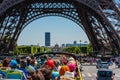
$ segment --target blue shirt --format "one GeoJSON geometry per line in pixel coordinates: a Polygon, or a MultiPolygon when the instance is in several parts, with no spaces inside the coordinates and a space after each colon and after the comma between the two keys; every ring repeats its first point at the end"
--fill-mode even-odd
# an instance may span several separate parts
{"type": "Polygon", "coordinates": [[[58,79],[59,80],[59,76],[60,78],[59,73],[60,72],[54,71],[52,73],[52,80],[55,80],[56,76],[58,79]]]}
{"type": "Polygon", "coordinates": [[[25,76],[29,76],[30,73],[29,73],[28,69],[24,68],[19,68],[19,70],[22,70],[24,72],[25,76]]]}

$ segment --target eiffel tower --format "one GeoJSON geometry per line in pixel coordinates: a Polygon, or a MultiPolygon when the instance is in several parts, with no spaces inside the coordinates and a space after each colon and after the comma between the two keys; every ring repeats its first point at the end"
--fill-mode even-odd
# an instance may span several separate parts
{"type": "Polygon", "coordinates": [[[118,0],[0,0],[0,52],[6,52],[14,50],[15,46],[20,34],[27,25],[33,21],[39,18],[47,16],[58,16],[66,18],[71,20],[80,26],[84,31],[88,37],[89,40],[91,45],[93,46],[93,50],[96,51],[108,50],[110,51],[115,50],[118,52],[120,51],[120,22],[120,1],[118,0]]]}

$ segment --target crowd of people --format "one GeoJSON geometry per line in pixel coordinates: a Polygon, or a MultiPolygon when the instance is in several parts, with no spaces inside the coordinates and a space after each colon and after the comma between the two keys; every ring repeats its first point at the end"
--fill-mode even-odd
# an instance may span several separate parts
{"type": "Polygon", "coordinates": [[[43,56],[45,57],[39,57],[37,58],[33,56],[29,57],[28,55],[28,57],[21,59],[23,58],[10,59],[12,58],[7,57],[3,60],[1,61],[2,65],[0,65],[0,75],[2,75],[2,78],[5,79],[12,79],[29,80],[73,80],[78,77],[79,79],[80,75],[78,73],[78,66],[77,62],[74,58],[66,56],[59,56],[59,58],[54,58],[43,56]]]}

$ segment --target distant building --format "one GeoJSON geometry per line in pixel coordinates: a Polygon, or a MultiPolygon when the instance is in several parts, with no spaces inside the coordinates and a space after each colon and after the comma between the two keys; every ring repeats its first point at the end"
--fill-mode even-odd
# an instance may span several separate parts
{"type": "Polygon", "coordinates": [[[65,44],[60,45],[63,47],[66,47],[65,44]]]}
{"type": "Polygon", "coordinates": [[[75,46],[79,46],[83,47],[87,46],[87,44],[79,43],[76,42],[78,41],[75,41],[71,44],[72,43],[62,44],[62,48],[63,46],[66,47],[75,46]]]}
{"type": "Polygon", "coordinates": [[[60,45],[56,44],[54,45],[56,46],[52,47],[52,52],[58,52],[62,51],[62,48],[58,46],[60,45]]]}
{"type": "Polygon", "coordinates": [[[51,43],[50,38],[50,32],[45,32],[45,46],[50,46],[50,41],[51,43]]]}

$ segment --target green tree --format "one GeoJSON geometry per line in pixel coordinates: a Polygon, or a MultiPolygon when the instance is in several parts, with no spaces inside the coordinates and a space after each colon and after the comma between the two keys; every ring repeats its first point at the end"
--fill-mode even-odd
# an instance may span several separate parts
{"type": "Polygon", "coordinates": [[[79,47],[75,47],[74,52],[74,53],[79,54],[80,52],[80,48],[79,47]]]}
{"type": "Polygon", "coordinates": [[[45,48],[43,47],[40,48],[41,53],[44,53],[45,52],[45,48]]]}
{"type": "Polygon", "coordinates": [[[31,53],[31,47],[30,46],[26,46],[27,52],[27,54],[31,53]]]}
{"type": "Polygon", "coordinates": [[[14,55],[19,55],[18,45],[16,44],[14,51],[14,55]]]}
{"type": "Polygon", "coordinates": [[[78,53],[76,54],[80,53],[80,51],[79,47],[71,46],[70,47],[64,48],[63,51],[71,53],[78,53]]]}
{"type": "Polygon", "coordinates": [[[81,52],[83,53],[87,53],[87,47],[81,47],[81,52]]]}
{"type": "Polygon", "coordinates": [[[87,47],[87,52],[89,56],[89,53],[93,52],[93,48],[91,44],[88,44],[87,47]]]}
{"type": "Polygon", "coordinates": [[[50,48],[46,48],[46,52],[51,52],[52,50],[50,48]]]}

